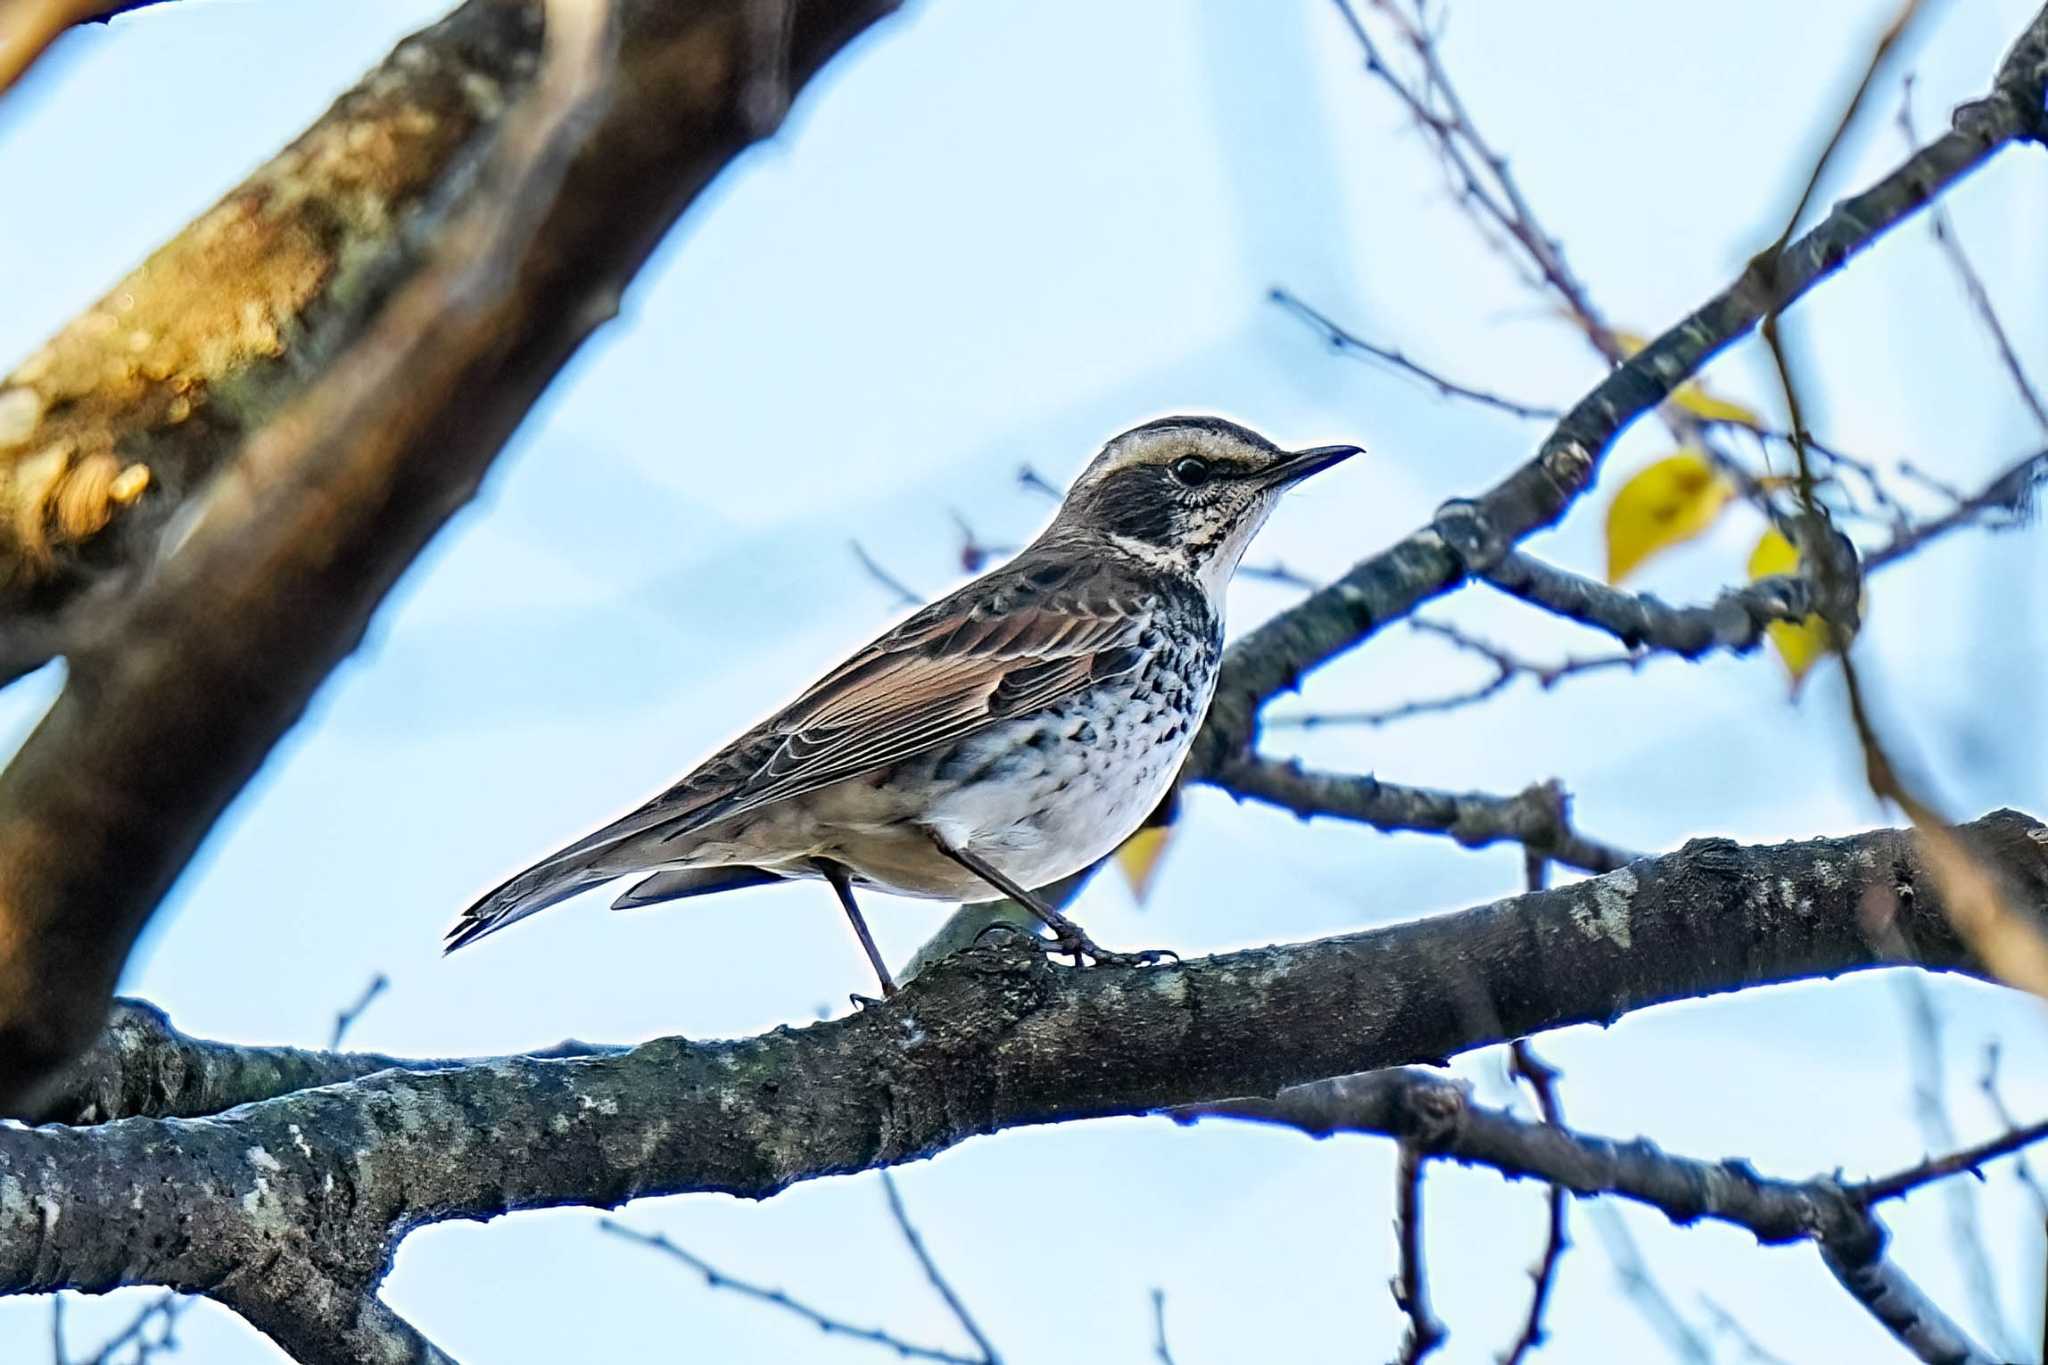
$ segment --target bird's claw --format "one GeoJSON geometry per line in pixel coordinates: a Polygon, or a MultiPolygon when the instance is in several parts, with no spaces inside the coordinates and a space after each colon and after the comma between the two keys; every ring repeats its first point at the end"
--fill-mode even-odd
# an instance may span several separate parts
{"type": "Polygon", "coordinates": [[[1139,967],[1152,965],[1169,960],[1180,962],[1180,956],[1171,950],[1153,949],[1127,953],[1103,949],[1069,920],[1064,926],[1054,926],[1054,938],[1040,941],[1048,955],[1073,957],[1076,966],[1089,964],[1107,967],[1139,967]]]}

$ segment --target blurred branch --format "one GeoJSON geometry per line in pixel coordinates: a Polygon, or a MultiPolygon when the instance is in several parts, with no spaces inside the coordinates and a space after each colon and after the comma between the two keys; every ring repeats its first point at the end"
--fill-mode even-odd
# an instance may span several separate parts
{"type": "Polygon", "coordinates": [[[1737,1317],[1709,1296],[1701,1295],[1699,1303],[1710,1319],[1716,1334],[1732,1338],[1742,1349],[1743,1359],[1756,1365],[1792,1365],[1788,1361],[1766,1349],[1737,1317]]]}
{"type": "MultiPolygon", "coordinates": [[[[2016,1129],[2019,1125],[2003,1098],[1998,1085],[2000,1046],[1995,1040],[1986,1045],[1984,1069],[1979,1079],[1979,1087],[2000,1124],[2007,1129],[2016,1129]]],[[[2016,1154],[2014,1160],[2014,1174],[2032,1196],[2040,1221],[2048,1225],[2048,1191],[2034,1175],[2024,1154],[2016,1154]]]]}
{"type": "Polygon", "coordinates": [[[88,1356],[73,1357],[67,1351],[63,1327],[65,1296],[61,1291],[51,1296],[53,1365],[147,1365],[159,1356],[175,1353],[180,1345],[176,1333],[179,1317],[191,1307],[194,1299],[170,1290],[153,1297],[119,1330],[105,1341],[99,1350],[88,1356]]]}
{"type": "Polygon", "coordinates": [[[773,1306],[809,1323],[823,1333],[886,1347],[903,1359],[938,1362],[942,1365],[985,1365],[989,1357],[966,1356],[915,1344],[884,1330],[856,1326],[820,1311],[778,1289],[766,1288],[724,1273],[658,1232],[645,1232],[608,1217],[599,1221],[600,1230],[618,1238],[642,1245],[676,1261],[702,1276],[707,1288],[729,1292],[773,1306]]]}
{"type": "MultiPolygon", "coordinates": [[[[1544,441],[1536,456],[1478,498],[1460,506],[1468,528],[1496,554],[1475,564],[1450,548],[1439,518],[1239,639],[1228,652],[1210,715],[1189,762],[1188,775],[1203,781],[1251,745],[1259,707],[1277,692],[1296,686],[1304,674],[1474,575],[1483,574],[1523,537],[1555,523],[1591,484],[1603,452],[1626,425],[1659,405],[1721,350],[1756,327],[1766,314],[1789,306],[1848,260],[2008,143],[2040,136],[2042,93],[2048,85],[2048,61],[2012,58],[2002,66],[1990,95],[1957,111],[1955,128],[1922,147],[1868,189],[1842,200],[1767,271],[1754,262],[1730,285],[1617,366],[1573,406],[1544,441]]],[[[2014,53],[2048,47],[2048,13],[2035,18],[2014,53]]]]}
{"type": "Polygon", "coordinates": [[[1305,769],[1300,763],[1253,756],[1232,760],[1211,781],[1232,795],[1276,805],[1304,819],[1323,816],[1362,822],[1382,831],[1445,834],[1464,847],[1477,848],[1500,842],[1515,842],[1567,866],[1595,873],[1613,871],[1640,856],[1577,834],[1564,814],[1561,790],[1554,784],[1536,784],[1511,797],[1477,793],[1462,793],[1384,783],[1371,775],[1335,774],[1305,769]]]}
{"type": "Polygon", "coordinates": [[[1621,1214],[1606,1200],[1596,1200],[1589,1207],[1590,1218],[1602,1238],[1621,1290],[1684,1365],[1714,1365],[1715,1355],[1706,1339],[1694,1328],[1656,1279],[1621,1214]]]}
{"type": "Polygon", "coordinates": [[[2048,478],[2048,448],[2026,456],[2001,471],[1974,494],[1960,495],[1954,507],[1940,516],[1902,528],[1887,544],[1871,551],[1864,559],[1865,572],[1872,572],[1904,558],[1931,541],[1951,531],[1995,517],[2004,518],[2004,522],[1991,522],[1992,530],[2023,523],[2031,514],[2037,490],[2048,478]]]}
{"type": "Polygon", "coordinates": [[[927,598],[911,589],[885,568],[870,554],[858,539],[848,541],[850,549],[864,571],[890,594],[897,606],[913,608],[923,605],[927,598]]]}
{"type": "Polygon", "coordinates": [[[363,991],[354,1002],[337,1013],[328,1044],[329,1051],[338,1051],[354,1026],[368,1009],[389,987],[389,979],[383,972],[377,972],[372,978],[363,991]]]}
{"type": "MultiPolygon", "coordinates": [[[[1797,542],[1803,567],[1819,591],[1819,616],[1828,628],[1828,645],[1840,663],[1849,714],[1863,753],[1866,781],[1873,795],[1908,814],[1940,880],[1959,932],[2000,980],[2048,998],[2048,932],[2039,917],[2014,909],[1997,878],[1979,865],[1932,802],[1902,770],[1879,733],[1859,669],[1851,655],[1860,586],[1854,554],[1820,553],[1836,543],[1817,499],[1799,383],[1781,332],[1781,283],[1787,270],[1787,247],[1798,222],[1873,85],[1886,58],[1922,10],[1921,0],[1906,0],[1877,41],[1863,75],[1817,159],[1776,240],[1753,259],[1749,269],[1760,274],[1774,297],[1759,327],[1784,394],[1798,467],[1797,491],[1813,544],[1797,542]]],[[[1980,117],[1994,119],[1998,95],[2021,102],[2024,133],[2040,141],[2048,132],[2048,113],[2044,113],[2044,89],[2048,89],[2048,8],[2044,8],[2008,53],[1999,70],[1993,99],[1956,112],[1957,129],[1980,117]]]]}
{"type": "Polygon", "coordinates": [[[1154,1332],[1154,1356],[1160,1365],[1175,1365],[1175,1361],[1168,1344],[1166,1330],[1164,1290],[1154,1287],[1151,1292],[1154,1332]]]}
{"type": "Polygon", "coordinates": [[[1267,717],[1263,723],[1267,730],[1287,728],[1311,729],[1337,725],[1381,725],[1423,714],[1440,714],[1481,703],[1506,690],[1517,678],[1528,677],[1546,691],[1565,678],[1624,668],[1635,672],[1649,655],[1634,653],[1587,658],[1568,658],[1553,664],[1534,663],[1487,641],[1468,635],[1453,625],[1411,617],[1410,628],[1444,638],[1462,650],[1484,657],[1495,669],[1494,676],[1478,686],[1462,692],[1404,702],[1378,710],[1303,713],[1267,717]]]}
{"type": "MultiPolygon", "coordinates": [[[[1947,209],[1938,202],[1929,208],[1931,233],[1956,274],[1967,299],[2013,383],[2016,392],[2044,435],[2048,435],[2048,407],[2026,372],[1986,286],[1960,240],[1947,209]]],[[[1909,146],[1919,142],[1912,111],[1913,77],[1909,74],[1904,81],[1897,122],[1909,146]]]]}
{"type": "MultiPolygon", "coordinates": [[[[1905,1017],[1908,1046],[1911,1059],[1913,1107],[1927,1151],[1955,1149],[1959,1141],[1947,1107],[1947,1084],[1941,1019],[1925,980],[1909,973],[1900,977],[1897,986],[1905,1017]]],[[[1976,1317],[2002,1355],[2016,1359],[2019,1354],[1999,1300],[1996,1279],[1983,1237],[1976,1186],[1969,1182],[1949,1181],[1942,1186],[1952,1249],[1976,1317]]]]}
{"type": "Polygon", "coordinates": [[[1884,1253],[1887,1235],[1870,1211],[1875,1203],[1936,1179],[1975,1168],[1987,1160],[2048,1136],[2046,1123],[1888,1177],[1855,1186],[1830,1177],[1794,1182],[1763,1177],[1743,1161],[1708,1162],[1667,1154],[1645,1140],[1615,1142],[1473,1103],[1465,1084],[1431,1071],[1397,1068],[1287,1088],[1268,1100],[1236,1100],[1181,1109],[1174,1115],[1183,1123],[1212,1115],[1282,1124],[1321,1138],[1343,1131],[1387,1136],[1400,1143],[1403,1158],[1446,1157],[1496,1170],[1510,1179],[1542,1179],[1581,1195],[1614,1195],[1656,1208],[1682,1227],[1704,1219],[1740,1226],[1768,1246],[1812,1240],[1837,1280],[1904,1346],[1921,1359],[1959,1365],[1992,1365],[1992,1359],[1938,1309],[1884,1253]]]}
{"type": "MultiPolygon", "coordinates": [[[[245,1103],[201,1123],[146,1119],[81,1128],[0,1126],[0,1233],[0,1290],[18,1293],[150,1283],[202,1286],[314,1363],[391,1355],[441,1358],[378,1302],[373,1292],[407,1233],[445,1219],[698,1191],[766,1197],[800,1180],[897,1164],[999,1129],[1195,1105],[1465,1050],[1672,1000],[1899,961],[1902,951],[1923,969],[1970,969],[1917,842],[1905,832],[1883,832],[1767,847],[1705,839],[1609,875],[1367,932],[1153,968],[1061,969],[1033,946],[1007,937],[933,963],[895,996],[840,1019],[723,1043],[659,1039],[624,1052],[419,1065],[245,1103]],[[338,1337],[302,1332],[283,1311],[249,1313],[268,1287],[302,1289],[293,1312],[328,1321],[338,1337]],[[1447,980],[1469,981],[1485,1012],[1414,1007],[1447,980]],[[1872,939],[1862,911],[1870,895],[1888,896],[1900,911],[1883,937],[1872,939]]],[[[2002,811],[1960,832],[2036,906],[2048,904],[2048,826],[2002,811]]],[[[1783,1187],[1725,1170],[1704,1187],[1720,1217],[1785,1219],[1799,1202],[1783,1187]]],[[[2006,1148],[1989,1146],[1851,1193],[1871,1203],[2006,1148]]],[[[1621,1150],[1602,1169],[1653,1182],[1701,1172],[1621,1150]]],[[[1850,1247],[1837,1259],[1872,1294],[1903,1292],[1850,1247]]],[[[154,1100],[148,1077],[111,1078],[104,1093],[154,1100]]],[[[1556,1152],[1557,1130],[1539,1124],[1533,1150],[1556,1152]]],[[[376,1065],[324,1054],[338,1071],[376,1065]]],[[[304,1083],[319,1067],[300,1067],[281,1083],[304,1083]]],[[[1789,1238],[1813,1229],[1768,1223],[1789,1238]]]]}
{"type": "Polygon", "coordinates": [[[1332,350],[1374,360],[1424,382],[1441,396],[1462,399],[1521,418],[1555,420],[1563,415],[1561,410],[1526,404],[1455,381],[1412,360],[1399,351],[1369,342],[1349,331],[1281,286],[1270,289],[1269,299],[1318,330],[1332,350]]]}
{"type": "MultiPolygon", "coordinates": [[[[791,89],[894,2],[792,0],[785,41],[763,47],[752,0],[622,7],[615,40],[620,79],[595,78],[599,63],[540,61],[539,5],[474,0],[403,45],[389,62],[265,175],[310,174],[302,163],[373,113],[412,117],[460,142],[477,127],[471,101],[523,93],[495,123],[484,162],[434,161],[467,188],[436,222],[411,221],[378,289],[354,282],[382,305],[326,339],[333,351],[296,357],[303,386],[252,428],[186,423],[181,432],[213,431],[215,473],[180,507],[181,541],[163,563],[71,625],[65,691],[0,779],[0,939],[0,1112],[20,1112],[50,1073],[92,1043],[130,944],[214,821],[361,634],[378,601],[433,534],[470,496],[495,454],[582,339],[613,314],[620,291],[682,209],[743,148],[773,130],[791,89]],[[465,120],[432,112],[451,102],[471,111],[465,120]]],[[[56,409],[20,386],[51,383],[48,359],[0,392],[0,408],[27,416],[29,432],[96,410],[82,398],[56,409]]],[[[545,14],[559,33],[581,32],[606,6],[555,0],[545,14]]],[[[295,213],[341,190],[308,184],[295,213]]],[[[158,258],[154,280],[179,280],[176,258],[158,258]]],[[[231,304],[255,284],[237,280],[224,287],[231,304]]],[[[225,235],[217,222],[190,230],[207,240],[225,235]]],[[[0,620],[0,636],[25,623],[18,614],[0,620]]],[[[273,241],[266,268],[283,269],[273,241]]]]}

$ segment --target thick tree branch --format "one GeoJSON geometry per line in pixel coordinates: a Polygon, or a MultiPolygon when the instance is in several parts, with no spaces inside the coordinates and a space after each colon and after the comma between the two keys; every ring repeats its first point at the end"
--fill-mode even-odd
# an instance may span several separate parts
{"type": "Polygon", "coordinates": [[[1784,252],[1772,277],[1754,267],[1613,370],[1559,421],[1532,459],[1474,501],[1452,506],[1481,531],[1485,552],[1476,558],[1454,551],[1439,518],[1237,641],[1227,656],[1212,711],[1189,762],[1189,775],[1204,781],[1253,742],[1258,709],[1275,693],[1296,686],[1304,674],[1471,576],[1487,572],[1522,538],[1554,523],[1593,483],[1602,454],[1628,424],[1659,405],[1721,351],[1756,327],[1767,314],[1789,306],[1875,240],[2010,142],[2044,137],[2043,92],[2048,86],[2048,9],[2037,15],[2000,68],[1988,96],[1956,110],[1953,129],[1915,152],[1872,187],[1837,204],[1829,215],[1784,252]]]}
{"type": "MultiPolygon", "coordinates": [[[[1601,878],[1376,931],[1152,969],[1062,969],[1022,942],[987,944],[930,968],[897,996],[843,1019],[727,1043],[661,1039],[620,1054],[395,1070],[243,1105],[206,1123],[143,1119],[82,1128],[0,1129],[0,1289],[23,1292],[157,1282],[237,1304],[295,1302],[299,1319],[259,1321],[276,1335],[317,1320],[336,1330],[287,1343],[307,1360],[338,1360],[391,1336],[370,1297],[404,1233],[426,1222],[697,1190],[764,1198],[799,1180],[902,1162],[994,1130],[1265,1094],[1316,1078],[1424,1060],[1570,1023],[1603,1020],[1662,1001],[1912,959],[1932,968],[1971,969],[1910,832],[1883,832],[1759,848],[1708,839],[1601,878]],[[1895,905],[1887,931],[1871,936],[1869,905],[1895,905]]],[[[1959,830],[2021,903],[2048,911],[2048,826],[2002,811],[1959,830]]],[[[147,1076],[103,1081],[99,1109],[167,1089],[147,1076]]],[[[280,1085],[307,1079],[265,1063],[280,1085]]],[[[181,1055],[126,1047],[117,1058],[181,1055]]],[[[334,1060],[337,1078],[360,1066],[334,1060]]]]}
{"type": "MultiPolygon", "coordinates": [[[[69,682],[54,708],[0,779],[0,1111],[19,1112],[31,1089],[93,1040],[128,947],[209,826],[361,633],[381,595],[474,486],[532,402],[589,332],[612,314],[620,291],[682,208],[740,149],[774,129],[791,90],[894,0],[790,0],[781,37],[767,42],[750,0],[624,0],[616,13],[617,78],[606,85],[609,102],[524,134],[495,108],[534,84],[541,9],[519,0],[474,0],[413,39],[262,177],[315,175],[305,194],[334,213],[370,194],[380,229],[356,253],[381,262],[375,277],[353,279],[349,298],[373,295],[384,306],[327,325],[334,358],[302,348],[290,357],[316,380],[279,407],[274,394],[242,443],[240,421],[196,423],[208,462],[229,467],[186,512],[193,525],[167,563],[71,631],[69,682]],[[381,119],[440,130],[419,184],[442,184],[479,128],[489,112],[494,154],[442,222],[407,215],[351,178],[384,176],[321,149],[389,150],[381,119]],[[530,134],[530,175],[505,172],[530,134]]],[[[186,235],[201,243],[285,230],[264,216],[272,199],[310,209],[268,181],[240,192],[186,235]]],[[[0,408],[25,415],[34,448],[57,438],[41,424],[100,414],[111,430],[129,428],[79,395],[56,407],[49,393],[23,401],[19,375],[0,408]]],[[[244,299],[248,288],[159,259],[152,278],[244,299]]],[[[281,271],[290,253],[272,241],[260,269],[281,271]]],[[[46,372],[71,373],[55,351],[46,372]]],[[[305,267],[325,282],[330,262],[305,267]]]]}

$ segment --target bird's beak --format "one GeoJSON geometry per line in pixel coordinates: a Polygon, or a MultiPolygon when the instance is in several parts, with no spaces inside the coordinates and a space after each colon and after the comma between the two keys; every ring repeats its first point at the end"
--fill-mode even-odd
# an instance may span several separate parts
{"type": "Polygon", "coordinates": [[[1350,445],[1331,445],[1294,452],[1264,472],[1262,480],[1272,486],[1289,486],[1355,455],[1363,453],[1362,448],[1350,445]]]}

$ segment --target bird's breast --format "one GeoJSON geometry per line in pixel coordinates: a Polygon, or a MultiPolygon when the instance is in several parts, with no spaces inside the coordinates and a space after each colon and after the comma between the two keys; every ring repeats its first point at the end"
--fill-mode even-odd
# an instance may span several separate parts
{"type": "Polygon", "coordinates": [[[1204,639],[1163,640],[1134,671],[1090,688],[1052,707],[996,725],[935,757],[930,822],[965,841],[1016,879],[1034,887],[1064,877],[1107,855],[1135,830],[1165,796],[1207,709],[1215,682],[1217,651],[1204,639]]]}

